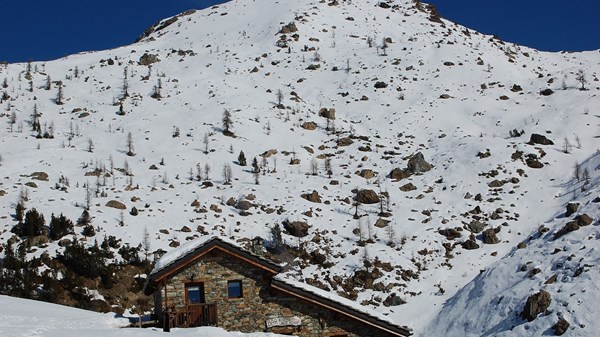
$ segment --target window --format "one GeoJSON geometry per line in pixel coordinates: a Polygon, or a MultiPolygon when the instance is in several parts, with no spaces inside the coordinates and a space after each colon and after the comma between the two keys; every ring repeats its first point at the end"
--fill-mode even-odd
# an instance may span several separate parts
{"type": "Polygon", "coordinates": [[[189,284],[186,284],[186,303],[189,304],[196,304],[203,303],[205,302],[204,293],[204,284],[202,283],[193,283],[189,284]]]}
{"type": "Polygon", "coordinates": [[[242,286],[242,282],[237,280],[235,281],[228,281],[228,298],[242,298],[243,296],[242,286]]]}

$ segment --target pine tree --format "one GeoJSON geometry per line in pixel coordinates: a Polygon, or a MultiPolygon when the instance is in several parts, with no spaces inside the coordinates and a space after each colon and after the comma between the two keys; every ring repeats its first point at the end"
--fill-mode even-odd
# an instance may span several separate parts
{"type": "Polygon", "coordinates": [[[247,164],[246,158],[244,152],[242,151],[240,151],[240,154],[238,156],[238,164],[241,166],[246,166],[247,164]]]}
{"type": "Polygon", "coordinates": [[[233,123],[231,114],[229,110],[225,108],[222,119],[223,130],[223,134],[227,136],[233,136],[233,132],[229,131],[233,123]]]}

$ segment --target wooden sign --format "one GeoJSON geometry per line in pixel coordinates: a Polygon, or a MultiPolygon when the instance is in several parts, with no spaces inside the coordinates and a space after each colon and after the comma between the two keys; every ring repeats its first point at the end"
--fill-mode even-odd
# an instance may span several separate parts
{"type": "Polygon", "coordinates": [[[266,327],[269,328],[283,326],[300,326],[301,324],[301,320],[298,316],[294,316],[292,317],[280,317],[269,319],[266,322],[266,327]]]}

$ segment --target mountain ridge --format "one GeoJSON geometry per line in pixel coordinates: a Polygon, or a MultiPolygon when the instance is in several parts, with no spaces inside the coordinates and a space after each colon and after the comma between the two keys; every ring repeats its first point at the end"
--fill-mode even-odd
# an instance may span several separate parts
{"type": "MultiPolygon", "coordinates": [[[[598,52],[567,54],[543,53],[521,46],[511,45],[443,20],[432,22],[430,12],[409,1],[392,1],[387,9],[380,1],[298,2],[292,4],[267,1],[258,4],[235,1],[201,11],[189,12],[157,23],[173,22],[132,45],[107,51],[79,54],[43,64],[13,64],[0,67],[0,76],[11,80],[5,91],[9,126],[1,132],[5,196],[0,199],[5,229],[14,227],[13,210],[24,185],[33,181],[38,187],[27,187],[27,209],[35,207],[46,215],[62,212],[76,220],[89,199],[97,235],[114,235],[133,245],[140,243],[145,229],[151,233],[152,247],[164,249],[203,233],[249,238],[257,235],[268,239],[275,224],[306,222],[309,234],[300,238],[284,227],[284,240],[291,246],[303,246],[294,272],[301,280],[334,290],[384,312],[419,331],[449,297],[486,266],[506,254],[569,199],[559,182],[569,179],[573,164],[590,156],[596,144],[592,108],[597,105],[598,52]],[[410,174],[396,182],[388,176],[394,168],[406,171],[408,159],[420,151],[433,169],[410,174]],[[388,195],[389,204],[358,205],[359,219],[354,219],[356,190],[373,190],[379,199],[388,195]],[[37,139],[28,122],[34,106],[41,112],[42,132],[54,123],[54,139],[37,139]],[[499,244],[484,244],[478,227],[498,229],[499,244]],[[250,166],[237,165],[239,151],[243,150],[250,164],[255,156],[261,169],[257,179],[250,166]],[[234,138],[223,135],[222,118],[225,108],[232,114],[234,138]],[[555,145],[526,145],[533,133],[553,138],[555,145]],[[579,69],[585,69],[589,90],[581,91],[575,78],[579,69]],[[119,200],[128,208],[124,212],[106,206],[110,200],[119,200]],[[356,272],[371,269],[373,263],[379,271],[362,280],[356,272]],[[388,308],[379,304],[388,298],[408,304],[388,308]],[[48,172],[48,182],[31,179],[31,172],[48,172]],[[222,173],[230,166],[232,184],[223,184],[222,173]],[[460,239],[438,233],[440,229],[455,229],[460,239]],[[462,249],[464,241],[477,243],[479,250],[462,249]],[[332,160],[331,179],[324,168],[326,157],[332,160]],[[322,203],[301,198],[315,192],[322,203]],[[59,84],[63,93],[63,105],[56,105],[59,84]],[[297,31],[280,33],[292,21],[297,31]],[[133,151],[127,147],[128,133],[132,133],[133,151]],[[539,93],[548,87],[554,91],[549,97],[539,93]],[[242,200],[252,204],[246,209],[239,209],[242,200]],[[136,216],[128,215],[133,206],[141,213],[136,216]],[[206,164],[210,165],[209,180],[204,177],[206,164]],[[335,119],[322,117],[334,109],[335,119]],[[12,111],[17,115],[17,122],[10,125],[12,111]],[[51,90],[43,90],[49,75],[51,90]],[[323,259],[334,266],[318,265],[323,259]],[[511,138],[513,130],[524,134],[511,138]]],[[[63,249],[52,242],[30,255],[54,254],[63,249]]],[[[1,234],[3,242],[13,235],[7,231],[1,234]]]]}

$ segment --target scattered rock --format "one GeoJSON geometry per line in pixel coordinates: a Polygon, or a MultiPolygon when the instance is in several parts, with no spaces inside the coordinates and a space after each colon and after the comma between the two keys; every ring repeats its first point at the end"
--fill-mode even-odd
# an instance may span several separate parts
{"type": "Polygon", "coordinates": [[[34,182],[28,182],[23,185],[33,188],[38,188],[38,185],[34,182]]]}
{"type": "Polygon", "coordinates": [[[544,283],[545,284],[553,284],[557,281],[558,275],[559,274],[554,274],[554,275],[547,279],[544,283]]]}
{"type": "Polygon", "coordinates": [[[191,204],[192,207],[200,207],[200,203],[196,198],[191,204]]]}
{"type": "Polygon", "coordinates": [[[552,89],[546,88],[548,89],[545,89],[541,91],[540,92],[541,95],[545,96],[549,96],[553,94],[554,93],[552,89]]]}
{"type": "Polygon", "coordinates": [[[527,320],[530,322],[534,320],[539,314],[545,312],[548,308],[551,302],[551,297],[549,293],[544,290],[540,290],[540,292],[534,294],[528,297],[527,301],[521,314],[522,318],[527,320]]]}
{"type": "Polygon", "coordinates": [[[523,90],[521,86],[516,84],[514,84],[511,89],[512,92],[519,92],[523,90]]]}
{"type": "Polygon", "coordinates": [[[494,180],[487,184],[491,188],[499,188],[503,186],[506,182],[507,181],[501,180],[494,180]]]}
{"type": "Polygon", "coordinates": [[[115,200],[109,200],[111,201],[107,202],[105,206],[108,207],[117,209],[124,210],[127,208],[126,205],[119,201],[115,200]]]}

